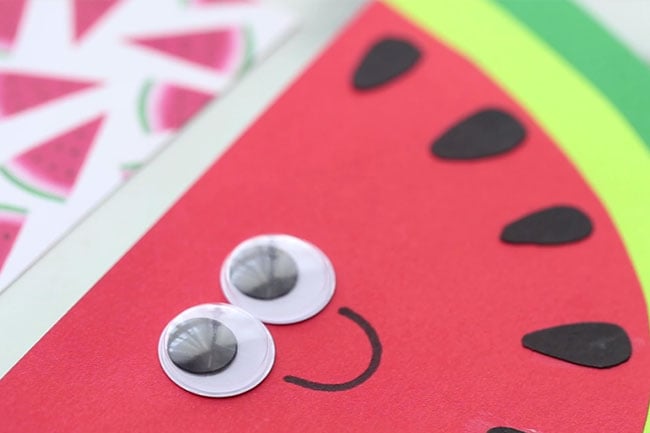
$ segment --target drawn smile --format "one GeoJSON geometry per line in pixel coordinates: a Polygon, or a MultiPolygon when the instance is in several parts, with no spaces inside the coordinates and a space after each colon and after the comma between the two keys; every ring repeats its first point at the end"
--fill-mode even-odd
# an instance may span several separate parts
{"type": "Polygon", "coordinates": [[[360,385],[369,379],[376,371],[380,364],[382,353],[382,346],[378,334],[369,322],[360,315],[349,308],[343,307],[338,310],[338,313],[354,322],[363,330],[367,337],[372,349],[372,355],[368,366],[363,372],[353,379],[342,383],[325,383],[317,382],[294,376],[285,376],[284,380],[289,383],[313,390],[332,392],[348,390],[360,385]]]}

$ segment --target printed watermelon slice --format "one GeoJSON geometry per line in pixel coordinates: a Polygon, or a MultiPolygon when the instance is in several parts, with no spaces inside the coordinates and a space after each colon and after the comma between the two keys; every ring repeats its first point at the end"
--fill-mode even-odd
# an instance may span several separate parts
{"type": "Polygon", "coordinates": [[[0,75],[0,118],[7,117],[44,104],[54,100],[68,96],[96,85],[96,83],[85,81],[73,80],[61,77],[48,76],[44,76],[21,73],[2,72],[0,75]]]}
{"type": "Polygon", "coordinates": [[[215,70],[224,74],[233,73],[248,63],[252,52],[252,40],[248,31],[234,27],[199,32],[135,38],[131,39],[132,43],[175,57],[180,58],[188,62],[215,70]]]}
{"type": "Polygon", "coordinates": [[[21,188],[40,197],[61,202],[65,201],[71,193],[73,189],[103,119],[100,117],[41,144],[17,156],[13,159],[0,167],[0,172],[9,180],[21,188]]]}
{"type": "Polygon", "coordinates": [[[13,45],[23,13],[25,4],[25,0],[12,0],[2,2],[0,14],[0,52],[9,51],[13,45]]]}
{"type": "Polygon", "coordinates": [[[26,219],[27,211],[24,209],[12,206],[0,204],[0,271],[1,271],[15,243],[19,233],[26,219]]]}
{"type": "Polygon", "coordinates": [[[138,108],[140,124],[146,132],[163,132],[174,131],[181,127],[203,108],[208,102],[214,98],[213,94],[203,92],[171,84],[157,83],[149,80],[142,88],[139,98],[138,108]]]}
{"type": "Polygon", "coordinates": [[[101,18],[105,16],[107,12],[117,4],[121,0],[74,0],[74,17],[75,23],[74,27],[75,35],[74,34],[75,41],[80,41],[83,37],[101,18]]]}
{"type": "Polygon", "coordinates": [[[256,0],[180,0],[188,4],[201,6],[204,5],[227,4],[238,3],[251,3],[256,0]]]}
{"type": "Polygon", "coordinates": [[[120,170],[122,175],[122,180],[128,180],[136,173],[141,169],[144,164],[143,162],[128,162],[130,163],[125,163],[120,166],[120,170]]]}

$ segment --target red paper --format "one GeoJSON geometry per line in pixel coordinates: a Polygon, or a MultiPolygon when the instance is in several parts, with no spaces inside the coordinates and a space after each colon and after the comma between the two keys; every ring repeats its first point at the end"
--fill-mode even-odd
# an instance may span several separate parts
{"type": "Polygon", "coordinates": [[[0,418],[6,431],[129,432],[409,431],[483,433],[496,425],[546,433],[633,432],[643,430],[650,387],[647,319],[643,295],[622,243],[605,210],[571,164],[527,114],[472,65],[380,4],[372,6],[350,27],[312,68],[234,145],[152,230],[84,297],[0,383],[0,418]],[[269,327],[278,349],[275,367],[262,385],[242,396],[219,400],[197,397],[178,388],[163,374],[157,359],[157,342],[164,325],[183,309],[199,303],[225,301],[219,286],[219,267],[230,250],[250,235],[287,232],[315,243],[331,258],[337,273],[337,290],[331,303],[319,316],[297,325],[269,327]],[[568,364],[522,348],[523,334],[555,325],[582,321],[606,321],[624,326],[633,343],[632,359],[617,368],[598,370],[568,364]],[[503,156],[471,162],[448,162],[430,155],[429,143],[460,119],[486,106],[506,109],[524,124],[529,134],[521,147],[503,156]],[[501,227],[525,213],[560,202],[586,210],[594,222],[594,235],[579,243],[556,247],[514,246],[499,242],[501,227]],[[353,72],[368,47],[385,34],[407,38],[423,50],[421,63],[400,79],[374,91],[356,92],[350,83],[353,72]],[[356,377],[369,365],[370,347],[362,329],[336,311],[347,306],[373,324],[384,348],[378,371],[362,385],[344,392],[317,392],[286,383],[282,377],[292,375],[323,382],[342,382],[356,377]]]}

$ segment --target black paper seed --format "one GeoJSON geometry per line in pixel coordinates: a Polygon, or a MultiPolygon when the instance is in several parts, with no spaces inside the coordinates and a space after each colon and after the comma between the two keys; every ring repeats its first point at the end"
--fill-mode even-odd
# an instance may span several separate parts
{"type": "Polygon", "coordinates": [[[417,62],[421,55],[419,49],[409,42],[405,40],[392,38],[385,38],[375,44],[366,54],[354,73],[354,87],[359,90],[367,90],[384,84],[403,74],[412,68],[417,62]]]}
{"type": "Polygon", "coordinates": [[[497,109],[486,109],[472,115],[456,124],[433,142],[431,149],[433,154],[441,158],[461,160],[476,159],[501,154],[510,151],[522,142],[526,136],[526,132],[522,124],[508,113],[497,109]]]}
{"type": "Polygon", "coordinates": [[[531,213],[507,225],[501,233],[501,241],[518,244],[525,243],[530,244],[553,245],[574,242],[584,239],[592,233],[592,224],[590,218],[584,213],[576,208],[568,206],[555,206],[531,213]]]}
{"type": "Polygon", "coordinates": [[[492,428],[486,433],[525,433],[522,431],[506,427],[494,427],[496,428],[492,428]]]}
{"type": "Polygon", "coordinates": [[[522,340],[523,346],[539,353],[575,364],[588,367],[599,368],[608,368],[616,366],[627,361],[631,355],[631,345],[630,340],[625,330],[615,324],[596,322],[587,322],[558,326],[530,333],[524,336],[522,340]]]}
{"type": "Polygon", "coordinates": [[[168,341],[167,350],[170,358],[175,365],[189,373],[198,374],[214,374],[226,368],[234,359],[237,352],[237,339],[230,329],[217,320],[206,318],[193,318],[179,324],[171,333],[168,341]]]}

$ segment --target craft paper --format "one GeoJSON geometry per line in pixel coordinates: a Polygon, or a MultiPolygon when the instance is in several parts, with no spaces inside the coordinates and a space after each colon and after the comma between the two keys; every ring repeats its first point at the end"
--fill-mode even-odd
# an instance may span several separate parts
{"type": "Polygon", "coordinates": [[[624,120],[602,95],[529,33],[488,2],[459,3],[445,11],[422,1],[419,12],[433,36],[382,4],[371,4],[325,53],[0,383],[0,418],[14,431],[39,432],[54,424],[66,431],[300,431],[547,432],[642,431],[646,415],[650,375],[647,369],[649,329],[644,295],[630,258],[643,260],[626,237],[625,213],[615,197],[624,191],[616,180],[637,175],[627,161],[646,149],[624,120]],[[332,301],[318,316],[296,325],[269,326],[276,348],[276,363],[266,381],[242,396],[218,400],[197,397],[177,387],[163,373],[157,359],[157,341],[167,322],[191,305],[225,301],[219,282],[220,264],[240,241],[258,234],[285,232],[307,239],[323,250],[335,266],[337,286],[332,301]],[[431,143],[473,113],[487,107],[505,111],[525,129],[525,140],[507,152],[467,161],[443,159],[431,154],[431,143]],[[574,242],[555,245],[514,245],[499,240],[503,227],[534,211],[560,205],[576,207],[593,222],[592,233],[574,242]],[[386,36],[408,39],[423,55],[410,71],[376,88],[360,91],[353,86],[355,70],[372,45],[386,36]],[[551,347],[522,341],[527,335],[567,324],[600,323],[583,334],[605,346],[603,331],[616,330],[616,356],[605,359],[605,365],[556,349],[564,334],[551,347]],[[609,167],[610,184],[593,172],[580,147],[567,138],[585,139],[607,158],[610,133],[622,138],[609,167]],[[491,40],[508,41],[507,62],[491,61],[504,46],[491,43],[492,54],[477,55],[491,40]],[[550,78],[555,87],[532,94],[522,72],[531,83],[550,78]],[[461,16],[473,36],[459,37],[461,16]],[[545,99],[561,93],[562,105],[545,99]],[[560,105],[559,113],[550,114],[545,108],[560,105]],[[564,110],[574,115],[563,121],[564,110]]]}
{"type": "Polygon", "coordinates": [[[0,17],[0,42],[7,51],[0,61],[0,206],[23,209],[21,229],[14,232],[0,258],[0,290],[7,286],[81,219],[127,179],[166,143],[210,101],[225,92],[252,63],[266,54],[284,37],[292,26],[293,19],[288,12],[253,2],[200,2],[132,0],[32,1],[19,8],[22,2],[11,2],[11,15],[0,17]],[[176,51],[176,56],[170,56],[137,43],[137,41],[163,40],[176,51]],[[197,55],[206,64],[198,65],[182,59],[197,55]],[[99,118],[92,131],[82,129],[99,118]]]}

